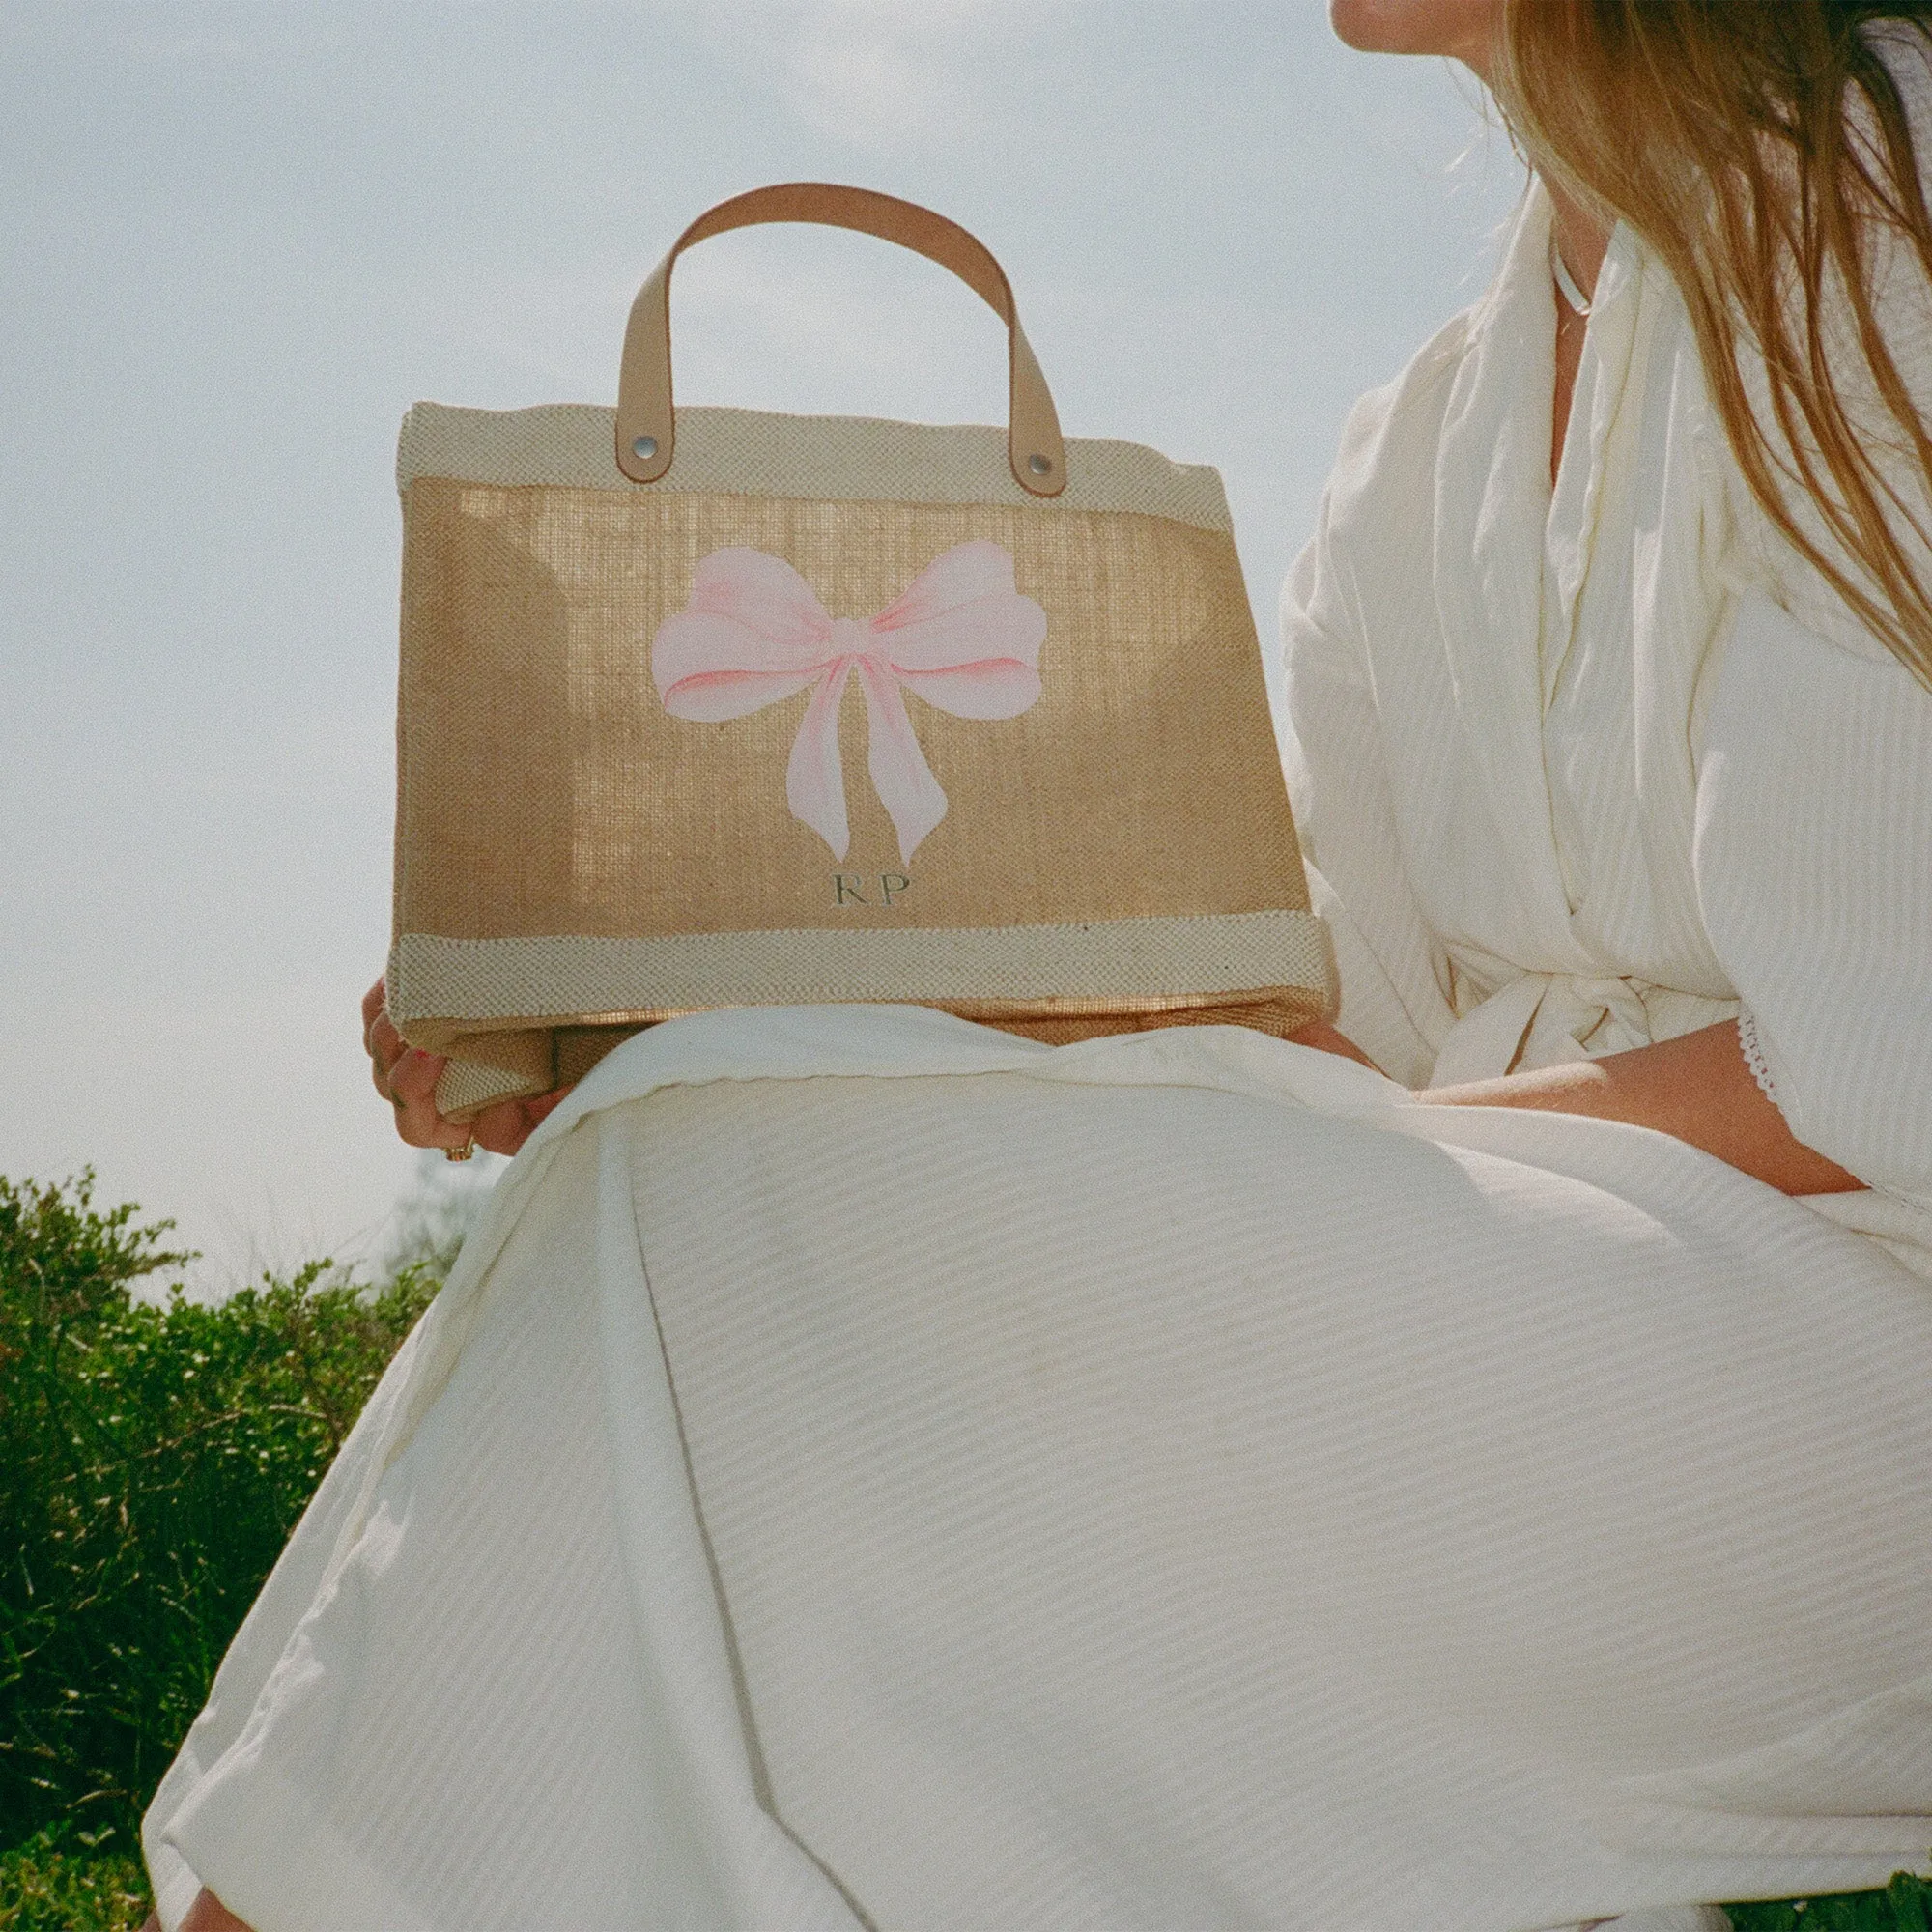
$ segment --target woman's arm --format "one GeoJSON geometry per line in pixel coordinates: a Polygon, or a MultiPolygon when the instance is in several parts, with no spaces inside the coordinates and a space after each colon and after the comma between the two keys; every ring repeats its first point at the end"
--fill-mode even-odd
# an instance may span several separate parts
{"type": "MultiPolygon", "coordinates": [[[[1314,537],[1291,569],[1281,601],[1289,733],[1284,745],[1285,767],[1313,902],[1332,937],[1342,994],[1337,1023],[1351,1044],[1341,1051],[1368,1059],[1390,1077],[1411,1085],[1427,1077],[1435,1042],[1456,1018],[1443,995],[1448,976],[1411,884],[1389,769],[1391,745],[1367,641],[1370,627],[1395,621],[1369,615],[1353,551],[1360,532],[1386,521],[1398,527],[1427,527],[1434,475],[1434,458],[1407,444],[1392,452],[1396,402],[1387,391],[1365,399],[1351,412],[1314,537]]],[[[1334,1046],[1304,1032],[1303,1043],[1334,1046]]]]}
{"type": "Polygon", "coordinates": [[[1854,1191],[1865,1183],[1796,1139],[1779,1109],[1761,1090],[1743,1058],[1736,1022],[1725,1022],[1664,1042],[1591,1061],[1451,1087],[1422,1091],[1416,1098],[1428,1104],[1515,1107],[1614,1119],[1673,1135],[1790,1195],[1854,1191]]]}

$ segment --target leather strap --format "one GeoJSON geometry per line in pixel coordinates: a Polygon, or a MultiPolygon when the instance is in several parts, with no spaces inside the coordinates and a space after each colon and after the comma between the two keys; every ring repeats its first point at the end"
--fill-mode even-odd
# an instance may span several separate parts
{"type": "Polygon", "coordinates": [[[1065,486],[1064,443],[1049,388],[1020,327],[1009,280],[990,251],[965,229],[927,209],[874,191],[827,184],[798,183],[757,188],[721,203],[691,223],[641,287],[630,311],[623,350],[616,419],[616,461],[623,473],[639,484],[657,481],[670,469],[675,442],[668,311],[670,273],[681,252],[696,242],[737,228],[769,223],[810,223],[848,229],[904,246],[950,270],[980,295],[1007,325],[1009,338],[1009,463],[1020,487],[1040,497],[1057,496],[1065,486]]]}

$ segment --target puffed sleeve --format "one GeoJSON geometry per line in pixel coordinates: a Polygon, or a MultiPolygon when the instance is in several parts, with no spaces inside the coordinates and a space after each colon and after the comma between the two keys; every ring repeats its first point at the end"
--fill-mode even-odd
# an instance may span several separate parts
{"type": "Polygon", "coordinates": [[[1332,935],[1341,986],[1340,1029],[1390,1077],[1409,1087],[1426,1085],[1437,1046],[1455,1018],[1443,993],[1447,964],[1421,914],[1402,859],[1385,753],[1349,565],[1336,552],[1332,534],[1332,499],[1364,459],[1385,394],[1365,398],[1349,425],[1316,534],[1290,572],[1281,602],[1291,735],[1287,762],[1292,800],[1309,871],[1312,900],[1332,935]]]}
{"type": "Polygon", "coordinates": [[[1932,695],[1889,652],[1848,649],[1822,637],[1760,591],[1742,597],[1710,712],[1698,787],[1694,864],[1708,933],[1754,1023],[1777,1099],[1797,1138],[1876,1188],[1932,1213],[1932,695]]]}

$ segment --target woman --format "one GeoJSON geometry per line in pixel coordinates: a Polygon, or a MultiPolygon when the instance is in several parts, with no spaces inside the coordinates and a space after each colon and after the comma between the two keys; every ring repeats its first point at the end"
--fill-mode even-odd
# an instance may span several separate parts
{"type": "MultiPolygon", "coordinates": [[[[1024,1925],[1511,1928],[1694,1922],[1695,1901],[1875,1886],[1932,1842],[1932,1561],[1922,1548],[1932,1428],[1920,1365],[1932,1338],[1932,239],[1915,156],[1932,137],[1931,7],[1800,0],[1333,0],[1336,28],[1355,46],[1459,56],[1492,85],[1539,171],[1493,289],[1351,417],[1321,526],[1285,596],[1297,810],[1343,972],[1341,1022],[1289,1046],[1208,1029],[1047,1050],[907,1009],[708,1015],[639,1037],[570,1096],[485,1119],[476,1138],[510,1151],[551,1116],[337,1463],[242,1634],[148,1821],[162,1919],[194,1927],[370,1924],[1024,1925]]],[[[366,1021],[379,1082],[414,1145],[466,1144],[434,1111],[435,1061],[401,1050],[375,995],[366,1021]]]]}

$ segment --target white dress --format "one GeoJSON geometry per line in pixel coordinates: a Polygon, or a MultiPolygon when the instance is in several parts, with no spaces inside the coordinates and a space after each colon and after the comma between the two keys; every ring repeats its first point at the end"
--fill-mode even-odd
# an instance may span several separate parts
{"type": "Polygon", "coordinates": [[[603,1064],[520,1154],[443,1293],[391,1368],[243,1629],[146,1823],[164,1925],[205,1882],[259,1932],[360,1928],[1285,1928],[1297,1932],[1518,1932],[1605,1918],[1690,1925],[1697,1901],[1874,1887],[1932,1846],[1932,699],[1750,534],[1674,296],[1620,233],[1601,282],[1560,487],[1549,501],[1548,209],[1531,201],[1494,291],[1353,417],[1320,532],[1287,598],[1299,809],[1344,972],[1344,1022],[1397,1078],[1234,1029],[1186,1029],[1051,1050],[913,1009],[809,1009],[703,1015],[642,1035],[603,1064]],[[1735,1013],[1746,1001],[1797,1133],[1872,1184],[1861,1195],[1797,1203],[1664,1135],[1577,1117],[1418,1105],[1404,1085],[1643,1044],[1735,1013]]]}

